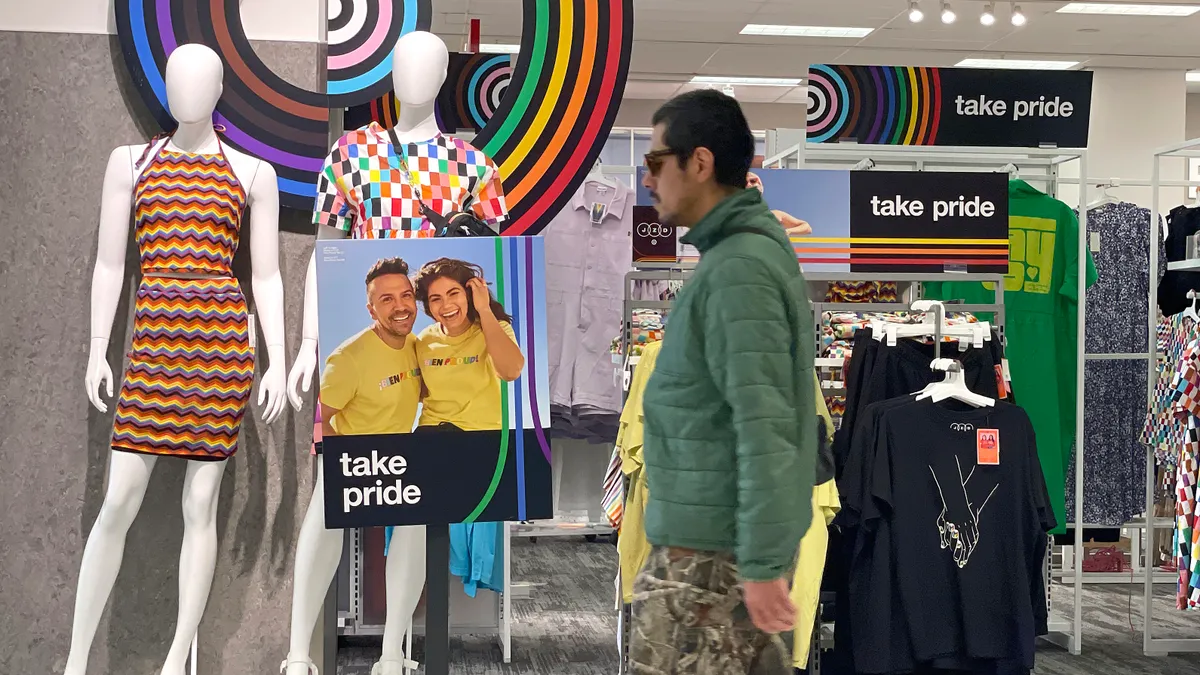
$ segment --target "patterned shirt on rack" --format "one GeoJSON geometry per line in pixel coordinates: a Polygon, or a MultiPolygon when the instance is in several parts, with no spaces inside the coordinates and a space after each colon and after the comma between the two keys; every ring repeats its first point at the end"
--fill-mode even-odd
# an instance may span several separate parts
{"type": "MultiPolygon", "coordinates": [[[[332,148],[318,177],[313,223],[352,232],[354,238],[396,238],[433,236],[433,227],[423,215],[419,201],[401,166],[401,155],[394,150],[386,131],[377,122],[343,135],[332,148]]],[[[439,134],[430,140],[405,144],[404,154],[411,177],[420,187],[420,200],[432,210],[444,216],[452,212],[470,209],[480,219],[496,229],[507,213],[499,169],[485,154],[464,141],[439,134]]]]}
{"type": "Polygon", "coordinates": [[[1173,539],[1173,556],[1179,575],[1177,591],[1177,609],[1200,609],[1200,529],[1196,514],[1197,499],[1196,486],[1200,464],[1200,355],[1200,341],[1192,341],[1187,345],[1169,383],[1169,396],[1173,413],[1185,421],[1184,439],[1178,450],[1179,454],[1175,472],[1176,522],[1173,539]]]}
{"type": "Polygon", "coordinates": [[[1200,335],[1197,331],[1198,325],[1192,320],[1179,313],[1160,320],[1156,329],[1158,358],[1154,399],[1148,412],[1141,436],[1142,443],[1153,448],[1160,465],[1173,467],[1186,437],[1186,423],[1175,414],[1175,394],[1172,389],[1173,380],[1189,343],[1200,335]]]}

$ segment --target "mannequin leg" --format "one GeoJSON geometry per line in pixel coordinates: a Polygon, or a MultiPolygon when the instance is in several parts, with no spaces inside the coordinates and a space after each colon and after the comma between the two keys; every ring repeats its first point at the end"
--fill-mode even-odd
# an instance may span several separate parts
{"type": "Polygon", "coordinates": [[[426,535],[424,526],[406,526],[393,529],[386,567],[387,605],[381,660],[381,675],[402,675],[398,667],[404,660],[403,639],[410,626],[425,583],[426,573],[426,535]]]}
{"type": "Polygon", "coordinates": [[[215,568],[217,550],[216,513],[220,486],[226,462],[189,460],[183,490],[182,504],[184,527],[179,570],[179,604],[176,631],[162,671],[162,675],[184,675],[184,669],[191,645],[208,600],[215,568]]]}
{"type": "Polygon", "coordinates": [[[309,675],[310,643],[315,625],[342,556],[344,531],[340,529],[326,529],[324,523],[323,464],[319,462],[315,488],[300,531],[296,549],[290,643],[287,661],[289,668],[286,675],[309,675]]]}
{"type": "Polygon", "coordinates": [[[70,649],[64,673],[68,675],[81,675],[85,673],[90,650],[100,619],[113,587],[121,565],[127,533],[140,508],[156,460],[155,456],[113,450],[111,454],[107,488],[103,504],[85,545],[78,583],[70,649]]]}

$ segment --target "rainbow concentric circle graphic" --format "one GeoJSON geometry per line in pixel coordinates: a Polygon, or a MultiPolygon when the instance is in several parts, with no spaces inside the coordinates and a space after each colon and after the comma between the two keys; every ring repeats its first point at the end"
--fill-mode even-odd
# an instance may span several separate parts
{"type": "MultiPolygon", "coordinates": [[[[116,0],[117,30],[126,66],[141,97],[163,129],[175,127],[167,107],[164,74],[167,57],[178,44],[197,42],[213,48],[225,62],[225,90],[214,121],[225,126],[225,138],[233,147],[273,163],[278,175],[282,206],[309,211],[314,204],[316,176],[329,149],[329,108],[367,103],[390,90],[390,47],[401,33],[430,27],[430,0],[330,0],[330,37],[328,86],[325,93],[308,91],[279,78],[255,54],[241,24],[238,0],[116,0]]],[[[523,0],[523,29],[519,65],[504,84],[502,75],[469,84],[468,111],[472,101],[480,114],[490,106],[495,113],[472,142],[500,165],[510,213],[504,234],[537,234],[578,189],[611,130],[626,83],[633,35],[633,0],[523,0]]]]}
{"type": "Polygon", "coordinates": [[[328,19],[327,92],[330,98],[329,106],[347,107],[364,103],[392,89],[391,74],[392,56],[396,42],[401,35],[416,30],[429,30],[432,16],[431,0],[328,0],[328,19]]]}
{"type": "Polygon", "coordinates": [[[461,74],[455,90],[457,95],[455,102],[459,119],[470,120],[479,128],[485,128],[487,123],[499,108],[513,75],[512,60],[509,55],[478,54],[471,57],[470,61],[461,74]]]}
{"type": "Polygon", "coordinates": [[[938,68],[886,66],[821,65],[810,66],[808,84],[807,140],[814,143],[837,142],[844,139],[873,144],[916,145],[935,145],[941,121],[941,77],[938,68]]]}

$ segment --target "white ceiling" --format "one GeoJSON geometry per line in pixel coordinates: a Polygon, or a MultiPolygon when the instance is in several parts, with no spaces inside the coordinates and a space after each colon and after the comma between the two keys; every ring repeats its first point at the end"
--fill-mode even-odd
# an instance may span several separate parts
{"type": "MultiPolygon", "coordinates": [[[[907,20],[908,0],[635,0],[635,40],[626,97],[664,99],[689,87],[685,84],[693,75],[803,77],[810,63],[952,66],[967,57],[1069,60],[1081,62],[1080,68],[1115,67],[1188,70],[1200,68],[1200,13],[1184,18],[1131,17],[1059,14],[1054,12],[1066,2],[1019,2],[1029,20],[1026,26],[1016,29],[1009,21],[1011,1],[996,2],[997,24],[987,28],[978,23],[986,0],[950,0],[959,20],[949,26],[940,23],[940,0],[920,0],[926,17],[919,25],[907,20]],[[863,39],[845,39],[745,36],[738,33],[747,23],[768,24],[871,27],[876,30],[863,39]]],[[[521,0],[437,0],[434,29],[453,46],[462,41],[466,16],[481,18],[483,42],[518,42],[521,29],[521,0]]],[[[739,101],[803,103],[803,88],[738,86],[739,101]]],[[[1200,4],[1200,0],[1153,0],[1153,4],[1200,4]]]]}

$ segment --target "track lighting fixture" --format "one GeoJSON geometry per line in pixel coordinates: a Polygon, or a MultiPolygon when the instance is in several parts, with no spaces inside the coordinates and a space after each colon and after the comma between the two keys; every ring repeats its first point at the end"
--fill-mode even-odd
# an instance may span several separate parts
{"type": "Polygon", "coordinates": [[[985,5],[983,12],[980,17],[980,23],[985,26],[991,26],[995,24],[996,20],[994,9],[994,2],[990,2],[985,5]]]}
{"type": "Polygon", "coordinates": [[[941,21],[945,24],[951,24],[955,22],[957,17],[956,14],[951,7],[948,0],[943,0],[942,4],[941,21]]]}
{"type": "Polygon", "coordinates": [[[913,23],[918,23],[922,21],[924,17],[924,15],[917,0],[910,0],[909,5],[908,20],[913,23]]]}
{"type": "Polygon", "coordinates": [[[1014,3],[1011,16],[1011,22],[1013,26],[1019,27],[1024,26],[1027,22],[1027,18],[1020,8],[1018,4],[1014,3]]]}

